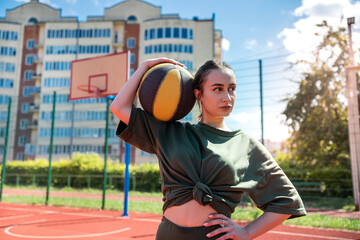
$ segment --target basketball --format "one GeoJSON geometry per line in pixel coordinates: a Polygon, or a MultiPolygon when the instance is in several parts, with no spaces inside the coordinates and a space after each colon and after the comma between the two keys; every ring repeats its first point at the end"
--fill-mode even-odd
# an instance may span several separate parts
{"type": "Polygon", "coordinates": [[[162,63],[150,68],[144,75],[141,80],[138,91],[140,103],[144,110],[159,120],[164,121],[174,121],[182,118],[190,112],[194,105],[196,100],[193,91],[193,77],[186,69],[178,65],[167,63],[162,63]]]}

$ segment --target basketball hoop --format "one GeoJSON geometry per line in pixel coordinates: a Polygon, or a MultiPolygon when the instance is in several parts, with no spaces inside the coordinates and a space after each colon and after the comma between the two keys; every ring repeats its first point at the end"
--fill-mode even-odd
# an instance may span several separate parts
{"type": "Polygon", "coordinates": [[[92,93],[94,94],[94,98],[100,98],[101,91],[102,92],[106,91],[104,90],[102,90],[98,87],[93,85],[89,85],[83,84],[85,85],[78,85],[77,88],[78,90],[88,93],[92,93]]]}
{"type": "Polygon", "coordinates": [[[101,98],[110,95],[116,95],[118,92],[128,79],[129,61],[128,57],[130,52],[126,51],[124,52],[95,57],[71,61],[71,78],[69,99],[73,100],[91,98],[101,98]]]}

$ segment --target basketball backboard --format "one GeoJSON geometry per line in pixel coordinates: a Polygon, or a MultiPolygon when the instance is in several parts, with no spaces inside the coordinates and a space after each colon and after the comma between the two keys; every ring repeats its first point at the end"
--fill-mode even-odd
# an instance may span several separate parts
{"type": "Polygon", "coordinates": [[[125,52],[110,54],[102,56],[71,61],[71,67],[70,95],[69,99],[72,100],[90,98],[96,98],[105,97],[109,95],[116,95],[118,92],[128,79],[129,67],[129,59],[128,61],[129,54],[127,50],[125,52]]]}

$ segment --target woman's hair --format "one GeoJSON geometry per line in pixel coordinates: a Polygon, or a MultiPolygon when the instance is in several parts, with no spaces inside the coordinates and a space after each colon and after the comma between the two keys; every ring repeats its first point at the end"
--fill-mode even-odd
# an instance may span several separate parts
{"type": "MultiPolygon", "coordinates": [[[[197,71],[195,75],[193,85],[194,89],[199,89],[201,95],[202,93],[202,86],[206,78],[212,70],[216,69],[221,70],[229,69],[232,71],[234,70],[225,62],[221,60],[216,59],[212,59],[205,62],[197,71]]],[[[198,98],[197,98],[200,114],[197,119],[201,120],[202,118],[202,114],[201,105],[198,98]]]]}
{"type": "Polygon", "coordinates": [[[217,69],[222,70],[229,69],[233,71],[233,69],[225,62],[221,60],[215,59],[211,59],[213,60],[209,60],[202,65],[197,71],[194,78],[194,84],[193,82],[194,89],[202,90],[202,84],[204,81],[204,80],[210,72],[212,70],[217,69]]]}

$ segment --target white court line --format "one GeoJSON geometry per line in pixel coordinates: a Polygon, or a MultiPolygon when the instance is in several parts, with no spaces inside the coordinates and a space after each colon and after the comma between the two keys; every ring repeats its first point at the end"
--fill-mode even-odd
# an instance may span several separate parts
{"type": "Polygon", "coordinates": [[[22,215],[17,215],[8,217],[4,217],[0,218],[0,221],[5,220],[20,218],[31,217],[36,216],[33,214],[24,214],[22,215]]]}
{"type": "Polygon", "coordinates": [[[314,238],[326,239],[339,240],[355,240],[352,238],[344,238],[334,237],[318,235],[307,234],[295,233],[288,232],[272,231],[267,232],[270,233],[282,235],[299,236],[313,239],[314,238]]]}
{"type": "Polygon", "coordinates": [[[37,236],[25,235],[17,234],[10,232],[11,229],[16,226],[12,226],[5,229],[5,233],[11,236],[22,238],[39,239],[61,239],[80,238],[86,238],[93,237],[104,236],[118,233],[128,231],[132,228],[126,228],[114,231],[101,233],[89,234],[78,235],[60,236],[37,236]]]}
{"type": "MultiPolygon", "coordinates": [[[[43,210],[33,209],[13,208],[14,207],[8,208],[4,207],[0,207],[0,209],[7,209],[16,210],[29,211],[49,213],[54,213],[66,215],[82,216],[87,217],[107,218],[108,219],[124,219],[128,218],[131,220],[139,221],[152,222],[160,223],[162,221],[160,220],[149,219],[143,218],[134,218],[119,216],[108,216],[93,214],[77,213],[54,211],[43,210]]],[[[339,240],[352,240],[354,239],[347,238],[343,238],[333,237],[318,235],[305,234],[297,233],[286,232],[274,231],[269,231],[269,233],[272,233],[281,235],[298,236],[310,238],[324,239],[339,240]]],[[[0,220],[2,220],[1,217],[0,220]]]]}
{"type": "Polygon", "coordinates": [[[12,207],[0,207],[0,209],[10,210],[25,211],[36,212],[51,213],[56,213],[56,211],[43,210],[37,209],[20,208],[12,207]]]}

